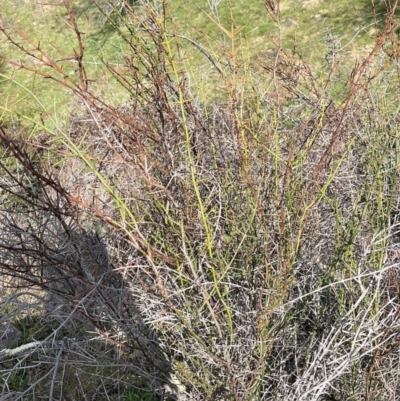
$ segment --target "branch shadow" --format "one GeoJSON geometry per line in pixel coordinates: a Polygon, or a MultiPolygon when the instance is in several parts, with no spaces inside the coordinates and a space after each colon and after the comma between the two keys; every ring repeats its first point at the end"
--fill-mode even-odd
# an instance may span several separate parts
{"type": "Polygon", "coordinates": [[[68,203],[65,191],[53,175],[42,170],[36,153],[27,151],[19,141],[3,136],[3,145],[23,166],[18,175],[13,173],[15,166],[7,157],[0,162],[2,173],[9,172],[9,180],[0,180],[0,187],[3,193],[0,214],[0,270],[2,281],[6,281],[13,294],[24,292],[40,293],[43,301],[43,307],[27,314],[21,313],[16,328],[29,327],[18,345],[37,344],[34,348],[22,352],[24,364],[20,355],[7,358],[8,384],[0,388],[0,394],[5,395],[17,376],[29,377],[29,382],[35,384],[27,386],[20,397],[29,397],[33,394],[46,393],[51,398],[56,394],[67,394],[74,399],[79,399],[83,386],[98,400],[101,392],[118,394],[122,389],[136,388],[156,394],[154,400],[177,400],[177,389],[171,379],[171,364],[160,344],[158,334],[143,318],[138,304],[135,284],[123,277],[120,262],[109,255],[109,246],[123,240],[108,233],[104,236],[85,230],[78,211],[68,203]],[[31,360],[36,360],[36,367],[32,370],[28,365],[31,360]],[[78,384],[77,376],[84,380],[84,384],[78,384]]]}

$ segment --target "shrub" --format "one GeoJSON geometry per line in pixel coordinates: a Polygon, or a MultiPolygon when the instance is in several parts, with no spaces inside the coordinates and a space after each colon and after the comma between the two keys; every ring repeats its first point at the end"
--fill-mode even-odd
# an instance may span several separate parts
{"type": "MultiPolygon", "coordinates": [[[[388,14],[386,25],[369,56],[354,67],[347,79],[336,81],[334,57],[323,79],[298,55],[279,49],[276,57],[263,63],[248,60],[241,35],[225,30],[231,48],[209,51],[195,43],[214,68],[211,77],[219,94],[201,96],[201,88],[192,87],[183,60],[181,37],[168,27],[168,10],[140,0],[140,9],[127,8],[123,24],[113,22],[128,47],[124,64],[116,67],[104,61],[116,80],[130,95],[130,104],[114,106],[92,92],[84,64],[85,39],[70,7],[64,2],[78,42],[74,76],[63,74],[61,63],[43,56],[39,45],[34,56],[53,71],[34,70],[73,92],[82,106],[63,128],[54,120],[47,124],[25,125],[17,139],[1,128],[2,150],[0,186],[3,198],[0,247],[2,273],[18,288],[40,288],[45,298],[45,321],[56,323],[56,328],[28,350],[8,356],[2,394],[9,392],[11,379],[19,372],[31,372],[28,362],[35,361],[40,368],[19,395],[20,399],[41,391],[52,397],[65,391],[74,397],[115,393],[118,397],[131,383],[162,398],[204,400],[335,400],[391,398],[396,396],[398,339],[396,234],[399,188],[396,116],[387,100],[392,84],[388,80],[399,49],[391,31],[396,2],[388,14]],[[92,385],[75,384],[72,364],[93,378],[92,385]],[[390,43],[390,58],[383,58],[390,43]]],[[[28,48],[4,28],[5,38],[26,53],[28,48]]],[[[278,15],[266,1],[267,8],[277,20],[278,15]]]]}

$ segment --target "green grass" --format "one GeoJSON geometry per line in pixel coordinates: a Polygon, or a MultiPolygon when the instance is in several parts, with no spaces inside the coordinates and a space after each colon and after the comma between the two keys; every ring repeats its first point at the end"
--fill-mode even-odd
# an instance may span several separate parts
{"type": "Polygon", "coordinates": [[[125,401],[157,401],[157,399],[154,395],[150,394],[147,392],[139,390],[135,391],[133,390],[129,390],[125,395],[125,401]]]}
{"type": "MultiPolygon", "coordinates": [[[[66,59],[61,65],[72,80],[77,73],[76,68],[76,63],[72,60],[77,49],[75,35],[65,22],[67,15],[63,7],[40,6],[31,1],[26,2],[22,5],[6,0],[2,4],[2,14],[1,21],[3,25],[16,41],[34,54],[39,56],[39,46],[45,55],[56,60],[66,59]]],[[[76,12],[78,26],[83,33],[87,33],[85,57],[84,61],[88,74],[93,84],[91,88],[94,93],[101,94],[108,100],[123,101],[121,97],[121,91],[116,90],[112,91],[112,100],[105,88],[109,88],[109,75],[100,59],[104,58],[114,65],[122,62],[123,43],[109,26],[97,22],[100,16],[89,2],[80,0],[71,2],[73,11],[76,12]]],[[[39,99],[46,107],[47,112],[65,119],[69,112],[72,104],[71,91],[66,88],[60,89],[57,83],[15,67],[6,68],[4,74],[11,78],[8,82],[3,82],[1,90],[7,94],[3,105],[12,111],[20,112],[26,116],[38,116],[43,111],[31,95],[27,95],[26,89],[39,99]]],[[[1,46],[0,53],[3,57],[22,63],[32,69],[41,67],[41,61],[24,54],[14,47],[1,46]]],[[[52,69],[48,68],[47,73],[53,73],[52,69]]],[[[114,88],[118,89],[114,81],[114,88]]]]}
{"type": "MultiPolygon", "coordinates": [[[[341,0],[333,3],[325,1],[286,1],[281,4],[280,30],[268,15],[261,0],[236,1],[232,3],[223,0],[217,8],[218,15],[211,11],[206,0],[192,1],[175,0],[170,2],[170,23],[177,34],[187,36],[209,49],[221,48],[229,53],[231,45],[228,35],[223,30],[231,31],[233,25],[243,38],[236,42],[236,48],[242,47],[241,58],[251,57],[257,65],[276,52],[277,44],[280,35],[285,49],[296,49],[315,70],[320,69],[328,49],[326,38],[331,36],[340,41],[342,62],[348,70],[356,59],[366,54],[371,47],[376,33],[373,8],[369,1],[346,2],[341,0]]],[[[114,65],[125,63],[122,57],[126,47],[110,24],[99,23],[101,15],[96,9],[94,4],[85,0],[75,0],[70,2],[77,16],[80,28],[86,32],[86,24],[89,20],[86,44],[85,63],[89,78],[94,81],[90,84],[92,90],[110,102],[124,102],[126,98],[102,63],[102,59],[114,65]]],[[[10,0],[2,0],[2,25],[17,30],[22,34],[28,34],[32,41],[26,46],[31,50],[38,45],[51,57],[57,59],[70,58],[74,53],[75,36],[64,22],[65,12],[62,7],[41,6],[32,1],[25,1],[21,4],[10,0]]],[[[57,84],[23,71],[8,68],[6,74],[40,98],[48,113],[66,118],[71,108],[71,93],[67,89],[61,90],[57,84]]],[[[182,38],[183,52],[188,71],[192,71],[192,79],[197,82],[205,80],[205,90],[210,93],[218,77],[210,77],[210,64],[197,49],[182,38]]],[[[6,94],[3,104],[11,110],[20,111],[23,103],[23,114],[37,116],[41,111],[37,104],[18,86],[11,83],[2,83],[3,90],[6,94]]],[[[33,68],[39,62],[22,54],[15,49],[2,45],[0,51],[5,57],[22,62],[33,68]]],[[[376,18],[383,20],[385,10],[380,3],[376,7],[376,18]]],[[[76,71],[73,64],[69,66],[66,61],[63,65],[72,78],[76,71]]],[[[227,63],[217,54],[218,62],[227,63]]]]}
{"type": "MultiPolygon", "coordinates": [[[[344,58],[352,62],[358,57],[364,55],[373,42],[376,32],[374,25],[374,10],[369,1],[362,1],[348,2],[339,0],[333,3],[326,1],[287,1],[281,2],[280,28],[268,15],[262,1],[256,0],[229,2],[223,0],[217,8],[218,16],[211,14],[207,0],[193,2],[175,1],[170,3],[171,14],[178,33],[184,32],[188,36],[214,48],[217,43],[228,46],[227,37],[211,19],[217,20],[226,29],[230,31],[232,25],[239,29],[246,40],[253,56],[261,56],[276,51],[276,42],[281,38],[283,47],[289,49],[295,48],[311,64],[318,67],[328,50],[325,40],[326,36],[330,34],[340,39],[341,46],[345,47],[341,52],[344,58]],[[205,37],[209,37],[209,43],[204,42],[205,37]]],[[[376,17],[383,22],[385,10],[381,5],[377,5],[376,17]]],[[[192,54],[193,63],[196,63],[196,55],[192,54]]]]}

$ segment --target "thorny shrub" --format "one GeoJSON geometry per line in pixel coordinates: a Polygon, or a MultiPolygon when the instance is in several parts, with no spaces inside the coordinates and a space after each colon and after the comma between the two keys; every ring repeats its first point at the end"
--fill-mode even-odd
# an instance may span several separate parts
{"type": "MultiPolygon", "coordinates": [[[[3,397],[15,390],[15,400],[46,393],[51,398],[116,396],[132,386],[147,389],[163,399],[224,400],[346,400],[398,399],[399,316],[398,243],[399,149],[398,117],[389,102],[399,49],[393,23],[397,0],[388,9],[386,24],[367,58],[357,63],[337,91],[337,56],[331,53],[325,75],[320,76],[298,55],[279,47],[276,56],[266,61],[248,59],[241,53],[242,37],[225,29],[231,47],[210,50],[171,29],[167,4],[141,0],[133,7],[126,4],[118,22],[108,19],[127,44],[123,64],[117,66],[103,62],[131,99],[124,105],[113,106],[97,94],[85,67],[86,35],[67,0],[63,0],[70,27],[74,30],[78,46],[74,55],[51,57],[40,44],[33,44],[25,34],[0,27],[8,43],[38,61],[33,65],[6,59],[7,64],[43,77],[71,91],[80,104],[64,127],[54,119],[29,125],[22,115],[18,126],[5,119],[2,127],[0,267],[10,303],[16,301],[22,291],[38,291],[43,297],[43,309],[37,318],[43,327],[26,340],[33,346],[18,353],[2,352],[3,397]],[[211,77],[219,94],[201,102],[184,67],[182,46],[192,43],[212,66],[211,77]],[[76,383],[76,374],[92,378],[89,384],[76,383]],[[66,59],[74,74],[64,71],[66,59]]],[[[279,26],[279,1],[265,1],[266,9],[279,26]]],[[[2,320],[9,318],[4,307],[2,320]]]]}

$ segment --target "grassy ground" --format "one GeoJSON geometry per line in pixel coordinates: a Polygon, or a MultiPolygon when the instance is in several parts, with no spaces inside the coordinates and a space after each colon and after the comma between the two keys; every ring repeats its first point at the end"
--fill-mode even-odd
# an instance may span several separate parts
{"type": "MultiPolygon", "coordinates": [[[[333,3],[325,1],[289,1],[281,3],[280,27],[283,46],[287,48],[295,48],[310,61],[320,63],[327,49],[324,40],[324,36],[331,34],[339,39],[342,47],[347,46],[345,54],[353,54],[353,58],[364,51],[366,47],[371,46],[376,30],[374,26],[375,18],[384,19],[384,9],[374,10],[369,1],[358,1],[350,3],[343,1],[333,3]]],[[[266,15],[265,8],[261,1],[254,0],[245,2],[238,1],[231,4],[226,1],[221,1],[214,16],[208,1],[204,0],[191,3],[180,1],[171,2],[171,13],[180,31],[187,32],[188,36],[200,40],[204,39],[204,34],[209,37],[212,42],[222,42],[226,37],[211,19],[215,19],[226,29],[230,30],[232,24],[241,31],[244,37],[248,40],[251,51],[255,54],[262,52],[273,51],[276,47],[273,42],[278,40],[278,29],[275,23],[266,15]]]]}
{"type": "MultiPolygon", "coordinates": [[[[344,1],[329,2],[325,1],[286,1],[282,3],[279,26],[269,17],[261,0],[237,1],[231,4],[227,1],[214,2],[200,1],[191,2],[176,0],[169,3],[171,24],[178,35],[186,36],[209,49],[220,47],[229,53],[231,45],[228,33],[234,28],[237,48],[241,47],[242,57],[250,57],[256,64],[262,62],[269,56],[276,54],[277,45],[281,42],[283,47],[291,51],[296,50],[316,71],[325,65],[325,57],[333,46],[342,59],[343,68],[350,68],[356,59],[366,55],[373,45],[379,22],[383,23],[385,10],[381,3],[373,7],[369,1],[348,2],[344,1]]],[[[66,16],[62,7],[56,7],[32,0],[17,4],[10,0],[3,0],[2,5],[1,25],[17,30],[22,37],[28,34],[32,42],[25,45],[32,51],[38,45],[50,58],[65,59],[64,67],[71,78],[76,73],[75,65],[69,63],[74,53],[74,35],[64,21],[66,16]]],[[[122,56],[125,44],[92,3],[85,0],[73,0],[72,5],[82,31],[87,32],[85,61],[92,88],[107,99],[117,102],[124,102],[123,91],[112,81],[113,90],[108,90],[111,77],[102,64],[101,58],[114,65],[125,63],[122,56]]],[[[6,95],[2,103],[10,109],[19,110],[23,101],[24,114],[31,110],[33,116],[40,107],[26,92],[26,88],[39,98],[48,112],[52,110],[59,116],[66,115],[70,102],[70,92],[66,89],[60,91],[58,86],[49,81],[22,71],[8,69],[6,74],[24,87],[3,83],[3,91],[6,95]]],[[[210,93],[217,79],[210,71],[210,63],[198,49],[185,40],[181,39],[185,61],[194,81],[206,80],[205,90],[210,93]]],[[[3,43],[0,47],[3,56],[23,62],[34,69],[41,61],[28,57],[3,43]]],[[[218,62],[227,63],[219,57],[218,62]]]]}
{"type": "MultiPolygon", "coordinates": [[[[76,73],[76,64],[73,59],[76,51],[75,42],[76,37],[66,22],[67,14],[62,6],[58,7],[45,5],[35,1],[27,1],[21,4],[6,0],[2,4],[1,24],[9,31],[13,31],[14,37],[18,37],[19,42],[27,48],[33,56],[39,54],[38,47],[42,50],[45,57],[66,61],[61,65],[73,81],[76,73]],[[29,35],[29,41],[25,40],[29,35]]],[[[112,96],[115,101],[121,101],[118,90],[104,91],[104,88],[109,88],[108,82],[109,76],[100,60],[104,58],[114,65],[122,62],[121,55],[121,50],[122,43],[118,38],[101,20],[101,14],[94,12],[95,8],[86,1],[72,1],[78,25],[86,37],[85,65],[95,90],[107,98],[112,96]]],[[[52,113],[60,118],[67,116],[71,99],[71,92],[66,88],[61,89],[51,81],[19,69],[17,65],[5,69],[5,75],[12,78],[12,82],[2,83],[2,92],[6,94],[3,103],[7,107],[15,111],[20,110],[23,103],[23,113],[27,115],[36,116],[43,112],[35,97],[43,104],[47,112],[52,113]]],[[[22,63],[32,69],[38,68],[42,63],[41,58],[36,59],[12,47],[3,44],[0,48],[3,57],[22,63]]]]}

